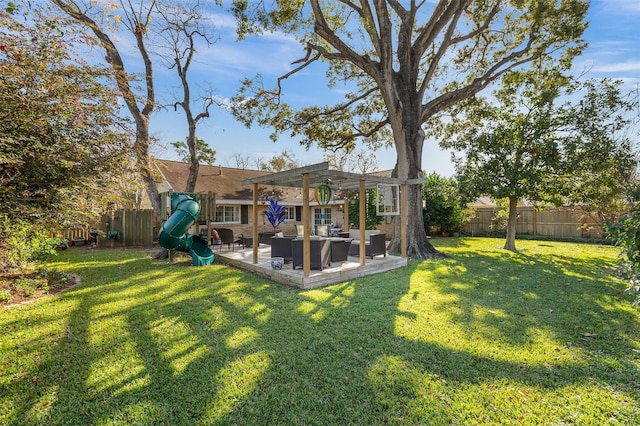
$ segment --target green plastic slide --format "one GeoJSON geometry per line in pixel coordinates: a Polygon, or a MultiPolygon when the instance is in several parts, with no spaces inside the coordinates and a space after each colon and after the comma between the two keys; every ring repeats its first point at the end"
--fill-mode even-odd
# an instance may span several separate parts
{"type": "Polygon", "coordinates": [[[192,257],[194,266],[203,266],[212,264],[214,261],[214,256],[213,252],[209,247],[206,240],[198,236],[187,233],[187,231],[198,219],[200,215],[200,205],[195,199],[195,195],[186,193],[173,193],[171,196],[171,216],[162,224],[158,239],[160,246],[168,250],[176,250],[189,253],[192,257]]]}

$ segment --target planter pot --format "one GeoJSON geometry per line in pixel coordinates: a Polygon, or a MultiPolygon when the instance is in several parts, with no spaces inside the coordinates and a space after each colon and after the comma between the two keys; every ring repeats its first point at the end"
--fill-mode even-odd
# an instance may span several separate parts
{"type": "Polygon", "coordinates": [[[271,265],[272,269],[276,270],[280,270],[283,268],[284,262],[284,258],[282,257],[275,257],[271,258],[271,265]]]}

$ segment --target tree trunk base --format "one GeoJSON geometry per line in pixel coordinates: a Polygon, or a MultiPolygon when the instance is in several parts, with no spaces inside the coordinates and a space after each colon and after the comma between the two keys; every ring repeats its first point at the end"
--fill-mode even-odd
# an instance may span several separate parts
{"type": "Polygon", "coordinates": [[[505,250],[507,250],[513,252],[517,252],[517,250],[515,246],[515,242],[514,244],[504,244],[506,245],[502,248],[505,250]]]}
{"type": "MultiPolygon", "coordinates": [[[[452,257],[436,249],[426,239],[424,244],[407,244],[407,258],[413,260],[438,259],[447,259],[452,257]]],[[[401,246],[399,240],[393,239],[388,247],[388,251],[390,254],[399,255],[401,252],[401,246]]]]}

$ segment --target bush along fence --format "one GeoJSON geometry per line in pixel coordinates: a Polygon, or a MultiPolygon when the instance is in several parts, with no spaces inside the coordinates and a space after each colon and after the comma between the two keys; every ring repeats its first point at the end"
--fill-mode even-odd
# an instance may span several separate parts
{"type": "MultiPolygon", "coordinates": [[[[605,238],[604,233],[599,223],[594,220],[589,214],[580,208],[564,207],[537,210],[533,207],[524,206],[517,208],[518,216],[516,228],[517,234],[549,237],[560,239],[580,239],[597,240],[605,238]]],[[[507,222],[499,218],[499,212],[504,209],[496,207],[475,207],[475,217],[464,226],[463,233],[474,236],[484,236],[503,232],[507,222]]]]}

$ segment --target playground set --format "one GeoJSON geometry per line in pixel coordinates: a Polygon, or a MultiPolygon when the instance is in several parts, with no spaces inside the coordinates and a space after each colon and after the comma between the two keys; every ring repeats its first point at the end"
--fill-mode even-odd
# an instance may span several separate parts
{"type": "Polygon", "coordinates": [[[197,224],[201,215],[201,204],[196,200],[196,194],[171,192],[170,197],[170,215],[162,225],[159,233],[158,240],[160,246],[168,250],[175,250],[191,254],[194,266],[204,266],[212,264],[215,259],[213,252],[209,246],[207,240],[197,235],[191,234],[187,232],[193,225],[197,224]]]}

